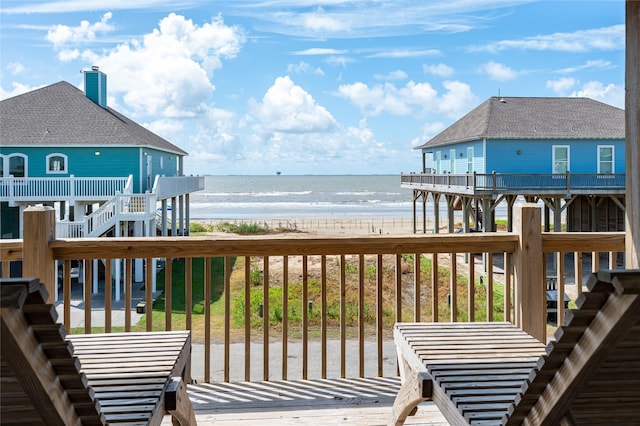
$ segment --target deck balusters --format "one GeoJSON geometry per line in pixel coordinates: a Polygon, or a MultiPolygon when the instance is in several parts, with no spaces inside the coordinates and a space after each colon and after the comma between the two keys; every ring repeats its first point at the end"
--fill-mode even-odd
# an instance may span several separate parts
{"type": "MultiPolygon", "coordinates": [[[[251,238],[177,237],[85,239],[62,239],[39,242],[40,246],[48,245],[50,262],[63,262],[62,284],[65,326],[72,328],[76,311],[71,311],[71,264],[81,262],[85,297],[83,327],[85,332],[101,331],[102,324],[92,321],[91,293],[98,266],[106,281],[104,329],[109,332],[122,325],[111,320],[115,308],[111,305],[112,265],[124,261],[125,331],[132,330],[132,280],[135,265],[146,263],[143,327],[148,330],[185,328],[194,332],[194,344],[203,345],[203,381],[222,380],[255,380],[260,366],[251,360],[251,346],[262,342],[262,378],[267,381],[278,375],[278,363],[282,366],[282,379],[347,377],[385,374],[383,359],[395,356],[385,352],[385,332],[392,322],[413,318],[418,321],[477,319],[482,292],[474,283],[481,274],[474,262],[477,254],[486,260],[482,274],[486,294],[487,320],[498,319],[503,306],[496,304],[504,284],[504,319],[523,327],[544,325],[544,305],[533,308],[544,301],[545,252],[558,257],[555,265],[560,301],[572,279],[564,274],[566,253],[574,253],[575,271],[581,271],[589,260],[582,252],[593,252],[591,262],[597,266],[601,255],[608,254],[608,266],[616,265],[617,253],[624,250],[624,233],[541,233],[539,219],[535,226],[516,225],[517,233],[479,233],[459,235],[443,234],[405,237],[345,238],[251,238]],[[176,268],[171,261],[182,258],[185,264],[185,323],[179,325],[178,314],[170,312],[176,303],[171,294],[179,281],[171,276],[176,268]],[[153,313],[153,261],[165,257],[165,312],[153,313]],[[254,268],[262,270],[262,318],[256,319],[255,305],[251,306],[253,282],[254,268]],[[203,305],[203,315],[193,314],[196,266],[202,260],[204,264],[204,294],[197,297],[198,308],[203,305]],[[290,339],[301,346],[302,356],[293,375],[290,339]],[[212,262],[222,258],[224,269],[222,282],[213,282],[212,262]],[[222,309],[211,312],[212,284],[220,288],[222,309]],[[440,292],[450,294],[451,309],[438,306],[440,292]],[[236,344],[244,347],[244,360],[231,356],[236,344]],[[276,359],[272,344],[279,343],[281,337],[282,359],[276,359]],[[280,301],[269,297],[282,289],[282,315],[278,312],[280,301]],[[235,317],[235,297],[246,308],[235,317]],[[439,273],[446,269],[451,273],[447,281],[439,282],[439,273]],[[338,350],[332,352],[331,339],[339,333],[338,350]],[[522,288],[526,283],[539,293],[526,295],[522,288]],[[282,275],[271,272],[276,262],[282,264],[282,275]],[[520,248],[521,233],[526,236],[527,247],[520,248]],[[212,377],[212,371],[223,369],[220,379],[212,377]],[[302,269],[291,275],[292,261],[302,269]],[[500,253],[504,258],[503,272],[498,269],[500,253]],[[539,254],[527,252],[523,257],[519,250],[539,250],[539,254]],[[431,271],[421,265],[431,259],[431,271]],[[535,282],[527,283],[530,276],[538,277],[535,282]],[[274,315],[280,323],[272,328],[274,315]],[[235,261],[245,264],[236,270],[235,261]],[[232,340],[236,333],[245,339],[232,340]],[[355,370],[347,370],[348,365],[358,366],[355,370]],[[290,281],[299,275],[294,287],[290,281]],[[466,288],[467,301],[461,300],[466,288]],[[272,335],[281,329],[282,335],[272,335]]],[[[34,241],[16,242],[0,242],[4,277],[14,261],[30,255],[34,241]]],[[[581,291],[582,274],[574,273],[577,291],[581,291]]],[[[561,301],[558,321],[564,314],[561,301]]]]}

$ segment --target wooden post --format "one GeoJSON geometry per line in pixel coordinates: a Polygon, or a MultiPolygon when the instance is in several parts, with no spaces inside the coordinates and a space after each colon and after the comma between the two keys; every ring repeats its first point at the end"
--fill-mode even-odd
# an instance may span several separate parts
{"type": "Polygon", "coordinates": [[[541,224],[541,210],[536,204],[526,203],[515,207],[515,229],[519,236],[519,242],[514,256],[515,296],[514,304],[516,312],[516,324],[523,330],[542,342],[546,344],[546,295],[543,283],[543,262],[541,224]]]}
{"type": "Polygon", "coordinates": [[[24,223],[23,240],[23,276],[39,278],[44,284],[48,293],[48,303],[54,303],[55,287],[57,284],[52,251],[49,247],[49,242],[55,238],[55,209],[45,206],[31,206],[24,209],[23,219],[24,223]]]}
{"type": "Polygon", "coordinates": [[[640,269],[640,193],[638,189],[640,185],[640,99],[640,39],[640,1],[627,0],[626,5],[626,62],[625,81],[626,95],[625,102],[626,124],[626,224],[626,269],[640,269]]]}

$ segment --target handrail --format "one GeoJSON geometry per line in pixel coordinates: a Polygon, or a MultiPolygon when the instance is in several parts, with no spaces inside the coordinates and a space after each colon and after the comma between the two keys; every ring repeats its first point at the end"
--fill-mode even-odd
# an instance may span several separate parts
{"type": "Polygon", "coordinates": [[[157,195],[159,201],[180,195],[198,191],[204,189],[204,176],[187,176],[167,177],[156,175],[152,191],[157,195]]]}
{"type": "Polygon", "coordinates": [[[59,238],[69,238],[98,237],[107,231],[119,221],[136,220],[150,220],[155,218],[155,212],[156,198],[155,194],[117,194],[111,199],[106,202],[81,221],[58,221],[56,228],[56,236],[59,238]]]}
{"type": "Polygon", "coordinates": [[[78,201],[101,201],[111,198],[118,192],[125,192],[132,184],[132,176],[127,177],[76,177],[72,175],[68,177],[33,177],[17,178],[12,176],[0,178],[0,201],[6,201],[12,206],[21,201],[54,201],[65,200],[71,203],[78,201]]]}
{"type": "Polygon", "coordinates": [[[419,173],[401,174],[401,184],[410,186],[455,187],[476,193],[490,191],[495,192],[535,190],[539,192],[544,191],[552,191],[560,193],[569,193],[577,191],[599,190],[616,191],[625,191],[625,174],[581,174],[577,173],[555,174],[527,174],[497,173],[483,174],[475,172],[471,174],[437,174],[419,173]]]}
{"type": "MultiPolygon", "coordinates": [[[[434,234],[430,235],[345,237],[234,236],[216,237],[91,238],[42,240],[47,233],[30,226],[23,243],[0,241],[3,276],[7,274],[11,260],[23,259],[23,273],[44,276],[50,272],[41,266],[63,264],[63,294],[67,297],[71,288],[71,262],[81,263],[85,294],[91,294],[94,260],[103,260],[105,282],[116,282],[116,291],[122,286],[125,297],[125,330],[132,330],[132,269],[144,268],[143,282],[154,283],[157,257],[165,260],[165,291],[164,318],[153,315],[153,308],[146,309],[143,323],[147,330],[175,328],[176,314],[171,296],[176,280],[185,280],[184,327],[193,331],[195,342],[202,342],[205,355],[201,365],[196,366],[208,383],[213,362],[222,367],[223,380],[253,380],[250,351],[254,340],[280,342],[283,359],[275,359],[270,345],[263,345],[262,379],[287,378],[287,346],[293,344],[303,345],[303,379],[310,374],[326,377],[326,364],[336,355],[341,365],[341,378],[350,375],[344,368],[346,358],[357,357],[358,375],[363,378],[365,363],[365,343],[374,337],[376,349],[374,359],[382,376],[382,358],[394,355],[383,349],[386,336],[394,321],[458,321],[467,319],[512,321],[524,329],[531,321],[542,326],[546,334],[545,277],[554,275],[558,294],[563,296],[568,275],[565,269],[565,256],[573,254],[576,266],[574,279],[582,283],[583,252],[591,253],[592,268],[600,268],[600,252],[609,255],[609,267],[616,267],[617,252],[624,252],[625,233],[541,233],[539,208],[535,207],[538,215],[519,224],[515,233],[434,234]],[[321,372],[309,372],[309,347],[314,335],[319,337],[320,347],[315,357],[320,360],[321,372]],[[205,286],[204,295],[196,292],[196,263],[204,257],[202,277],[214,287],[205,286]],[[231,335],[245,347],[246,359],[230,359],[231,335]],[[327,353],[327,343],[331,338],[340,339],[340,354],[327,353]],[[545,270],[544,253],[555,256],[555,270],[545,270]],[[219,282],[213,279],[213,265],[216,261],[223,272],[219,282]],[[209,308],[215,296],[221,305],[213,314],[209,308]],[[49,250],[28,250],[31,244],[44,244],[49,250]],[[184,269],[184,275],[176,277],[173,271],[179,266],[184,269]],[[353,341],[357,348],[348,350],[345,342],[353,341]],[[200,307],[199,314],[193,313],[196,304],[200,307]],[[520,235],[527,235],[525,245],[520,235]]],[[[104,286],[104,324],[92,322],[90,297],[84,300],[84,328],[87,333],[97,326],[108,332],[112,329],[112,286],[104,286]]],[[[145,285],[144,302],[146,307],[155,306],[152,285],[145,285]]],[[[71,315],[69,302],[64,301],[64,322],[69,327],[71,315]]],[[[564,305],[558,304],[558,322],[564,317],[564,305]]],[[[41,212],[27,208],[25,218],[41,212]]],[[[521,209],[529,213],[533,208],[528,205],[521,209]]]]}

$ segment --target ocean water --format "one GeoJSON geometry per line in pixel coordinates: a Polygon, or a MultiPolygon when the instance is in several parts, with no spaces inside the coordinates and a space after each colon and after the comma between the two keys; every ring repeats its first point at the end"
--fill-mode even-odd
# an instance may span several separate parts
{"type": "Polygon", "coordinates": [[[190,214],[193,219],[245,219],[361,216],[412,216],[412,190],[400,188],[400,175],[293,176],[283,175],[271,175],[269,176],[206,176],[204,190],[191,194],[190,201],[190,214]]]}

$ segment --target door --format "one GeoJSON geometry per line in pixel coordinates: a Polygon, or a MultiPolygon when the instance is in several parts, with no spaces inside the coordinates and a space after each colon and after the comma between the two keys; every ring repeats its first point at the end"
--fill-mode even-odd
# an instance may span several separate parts
{"type": "Polygon", "coordinates": [[[151,155],[147,155],[147,170],[146,168],[147,174],[147,184],[146,188],[147,190],[151,190],[151,186],[152,182],[151,183],[152,175],[152,157],[151,155]]]}

